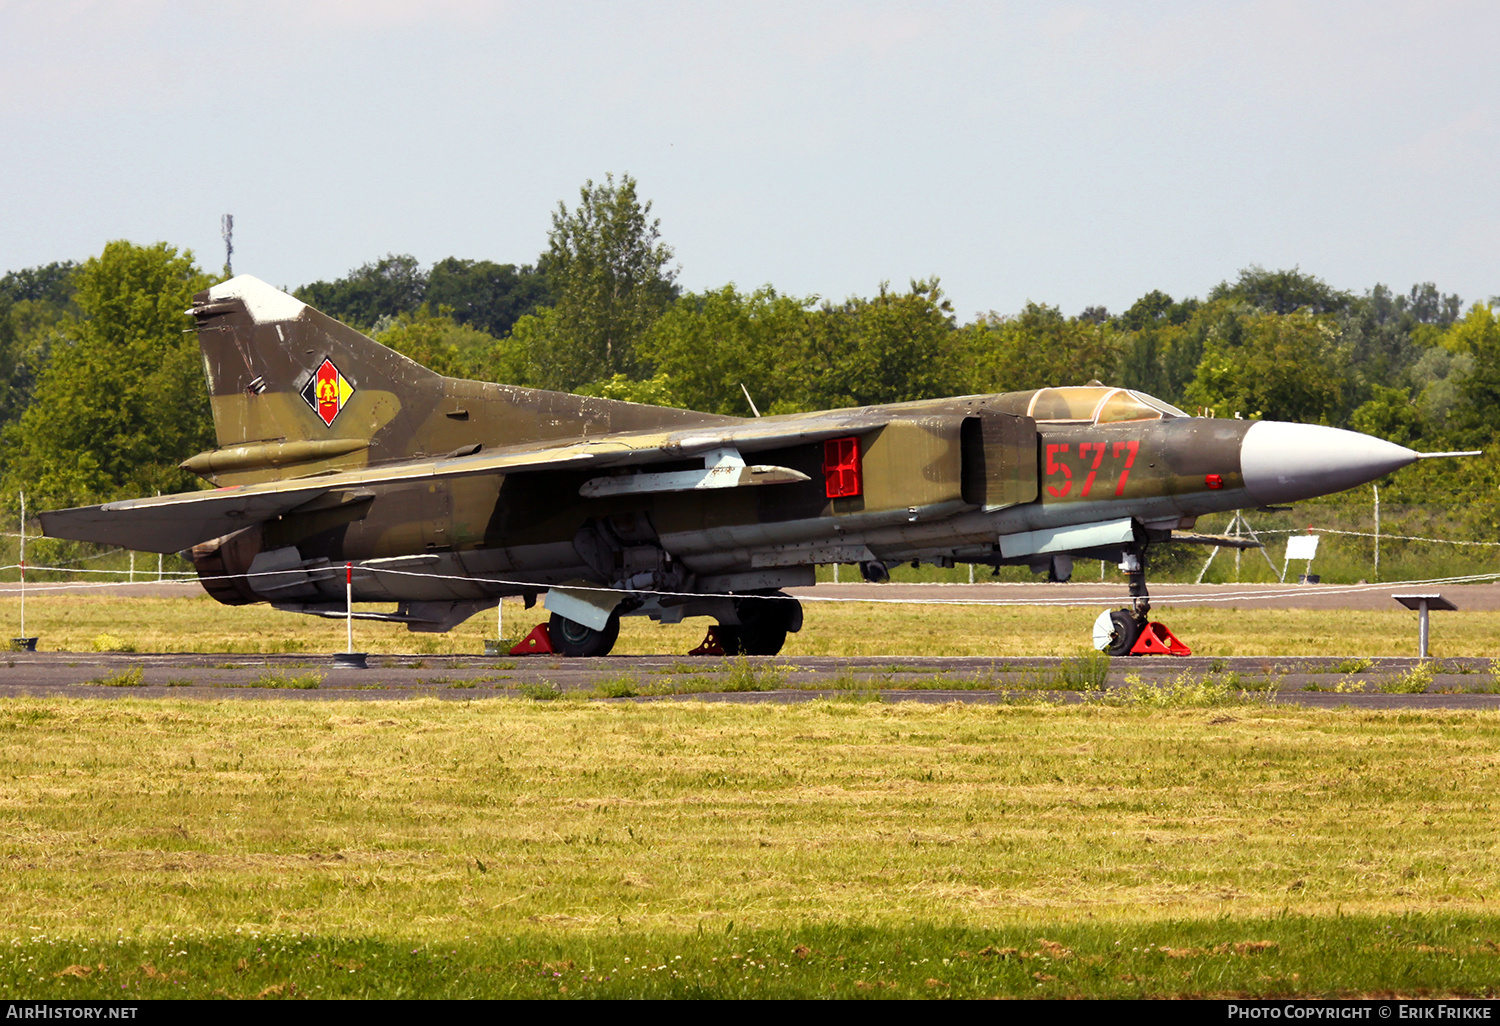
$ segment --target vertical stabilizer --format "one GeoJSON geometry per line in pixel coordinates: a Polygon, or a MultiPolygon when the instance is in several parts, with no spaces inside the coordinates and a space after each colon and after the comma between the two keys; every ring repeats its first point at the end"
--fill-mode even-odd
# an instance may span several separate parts
{"type": "Polygon", "coordinates": [[[241,275],[198,294],[190,312],[196,321],[220,451],[192,458],[184,465],[217,481],[239,482],[284,476],[284,470],[295,467],[301,473],[323,468],[309,463],[348,467],[421,454],[420,429],[443,398],[443,378],[252,276],[241,275]]]}
{"type": "Polygon", "coordinates": [[[221,485],[250,483],[400,460],[474,452],[482,448],[532,442],[565,441],[615,432],[737,422],[736,418],[441,376],[252,276],[240,275],[197,295],[190,313],[196,318],[219,449],[187,459],[182,466],[221,485]]]}

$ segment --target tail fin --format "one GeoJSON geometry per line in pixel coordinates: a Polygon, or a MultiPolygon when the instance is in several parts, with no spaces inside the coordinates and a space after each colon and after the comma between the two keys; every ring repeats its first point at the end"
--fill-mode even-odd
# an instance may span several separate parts
{"type": "Polygon", "coordinates": [[[242,484],[479,448],[620,431],[738,420],[677,410],[445,378],[252,276],[240,275],[196,295],[190,313],[196,318],[219,449],[187,459],[182,466],[219,484],[242,484]]]}
{"type": "Polygon", "coordinates": [[[443,396],[444,378],[255,278],[243,274],[198,294],[190,313],[196,318],[219,450],[191,458],[183,466],[217,480],[225,477],[233,483],[281,477],[281,468],[294,466],[304,474],[310,462],[347,467],[414,455],[420,447],[411,444],[443,396]]]}

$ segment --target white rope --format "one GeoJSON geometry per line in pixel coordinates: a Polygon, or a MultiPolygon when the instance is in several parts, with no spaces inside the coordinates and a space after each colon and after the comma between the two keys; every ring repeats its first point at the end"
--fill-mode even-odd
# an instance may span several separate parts
{"type": "MultiPolygon", "coordinates": [[[[1432,587],[1500,581],[1500,572],[1450,577],[1336,586],[1320,586],[1313,592],[1302,586],[1266,585],[1257,590],[1154,595],[1152,604],[1161,605],[1265,600],[1301,595],[1335,596],[1373,591],[1387,591],[1396,587],[1432,587]]],[[[1107,594],[1076,594],[1045,598],[886,598],[863,596],[774,595],[762,597],[820,603],[1002,607],[1009,606],[1062,607],[1119,602],[1118,591],[1107,594]]],[[[534,592],[549,591],[548,586],[531,582],[488,577],[475,577],[362,566],[355,568],[366,573],[494,585],[534,592]]],[[[658,597],[695,598],[711,597],[718,593],[685,592],[647,589],[622,590],[599,585],[568,585],[567,590],[658,597]]],[[[132,581],[106,582],[43,582],[28,584],[27,591],[80,590],[132,586],[132,581]]],[[[235,574],[198,578],[204,582],[249,577],[278,576],[297,570],[275,570],[249,574],[235,574]]],[[[999,582],[982,586],[987,588],[1034,587],[1030,584],[999,582]]],[[[0,594],[19,592],[19,586],[0,586],[0,594]]],[[[191,578],[160,583],[188,584],[191,578]]],[[[18,565],[0,566],[0,570],[17,569],[18,565]]],[[[28,567],[33,570],[62,568],[28,567]]]]}
{"type": "MultiPolygon", "coordinates": [[[[1467,541],[1416,536],[1395,535],[1382,532],[1378,535],[1368,532],[1323,528],[1313,528],[1308,531],[1315,534],[1321,533],[1367,537],[1378,537],[1384,540],[1403,540],[1445,544],[1475,546],[1500,546],[1500,541],[1467,541]]],[[[1260,532],[1263,533],[1284,533],[1280,530],[1273,532],[1260,532]]],[[[1286,533],[1297,533],[1294,531],[1286,533]]]]}
{"type": "MultiPolygon", "coordinates": [[[[69,566],[46,565],[28,562],[25,567],[29,571],[41,571],[86,574],[110,574],[129,575],[130,570],[109,570],[82,568],[69,566]]],[[[194,571],[174,571],[162,571],[166,575],[174,575],[179,577],[192,578],[197,576],[194,571]]],[[[8,565],[0,565],[0,571],[20,568],[18,563],[8,565]]],[[[135,573],[142,575],[153,572],[139,569],[135,573]]],[[[146,580],[135,583],[151,583],[146,580]]]]}

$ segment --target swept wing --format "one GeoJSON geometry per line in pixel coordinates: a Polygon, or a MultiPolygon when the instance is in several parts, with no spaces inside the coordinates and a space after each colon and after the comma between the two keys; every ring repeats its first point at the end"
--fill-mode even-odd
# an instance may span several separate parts
{"type": "Polygon", "coordinates": [[[834,413],[761,419],[728,426],[701,427],[670,432],[652,431],[575,441],[559,445],[507,447],[465,455],[392,464],[366,469],[322,473],[308,477],[41,513],[42,527],[47,536],[115,545],[139,551],[176,552],[251,525],[304,509],[328,495],[422,480],[596,468],[603,470],[688,459],[726,450],[750,452],[831,438],[879,426],[886,421],[859,409],[834,413]]]}

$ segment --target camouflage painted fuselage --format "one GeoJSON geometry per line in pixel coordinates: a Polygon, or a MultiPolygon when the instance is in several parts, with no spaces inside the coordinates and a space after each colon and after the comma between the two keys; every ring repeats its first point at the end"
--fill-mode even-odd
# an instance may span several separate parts
{"type": "Polygon", "coordinates": [[[184,462],[220,490],[47,514],[47,533],[164,551],[189,550],[208,591],[223,602],[260,602],[322,615],[343,610],[348,563],[355,601],[397,601],[393,617],[419,630],[445,630],[505,595],[532,595],[559,586],[612,589],[611,609],[674,621],[692,615],[727,616],[724,597],[812,584],[817,563],[860,563],[876,575],[898,562],[1058,565],[1060,556],[1119,558],[1207,513],[1260,504],[1242,476],[1241,453],[1252,423],[1195,418],[1127,389],[1081,386],[762,418],[734,418],[441,377],[257,280],[241,276],[197,296],[195,308],[219,446],[184,462]]]}

